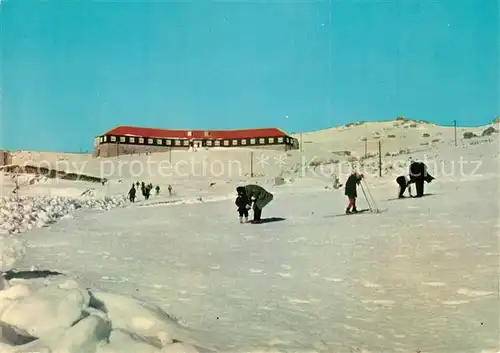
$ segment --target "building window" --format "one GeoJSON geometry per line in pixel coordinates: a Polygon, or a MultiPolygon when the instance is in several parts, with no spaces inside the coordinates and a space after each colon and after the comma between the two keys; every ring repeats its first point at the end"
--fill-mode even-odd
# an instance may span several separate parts
{"type": "Polygon", "coordinates": [[[130,143],[135,143],[135,138],[134,137],[130,137],[129,140],[130,143]]]}
{"type": "Polygon", "coordinates": [[[150,138],[149,140],[148,138],[148,144],[153,144],[154,142],[154,140],[150,138]]]}
{"type": "Polygon", "coordinates": [[[121,142],[125,143],[126,141],[126,137],[122,136],[120,138],[120,142],[121,142]]]}
{"type": "Polygon", "coordinates": [[[139,138],[139,143],[142,143],[140,144],[144,143],[144,138],[139,138]]]}
{"type": "Polygon", "coordinates": [[[187,134],[188,137],[191,137],[192,135],[192,131],[188,131],[187,134]]]}
{"type": "Polygon", "coordinates": [[[224,146],[229,146],[229,140],[224,140],[223,143],[224,146]]]}
{"type": "Polygon", "coordinates": [[[170,146],[172,142],[171,140],[166,140],[166,145],[170,146]]]}
{"type": "Polygon", "coordinates": [[[250,144],[254,145],[255,143],[256,145],[256,140],[257,139],[254,138],[250,139],[250,144]]]}
{"type": "Polygon", "coordinates": [[[157,145],[162,145],[163,144],[163,140],[161,139],[157,139],[156,141],[157,145]]]}
{"type": "Polygon", "coordinates": [[[207,146],[212,146],[212,141],[211,140],[207,140],[206,143],[207,146]]]}
{"type": "Polygon", "coordinates": [[[275,143],[275,139],[273,138],[269,138],[269,143],[271,144],[275,143]]]}
{"type": "Polygon", "coordinates": [[[210,135],[209,131],[204,131],[204,135],[205,137],[209,137],[210,135]]]}
{"type": "Polygon", "coordinates": [[[216,140],[215,142],[214,140],[214,145],[216,146],[220,146],[220,140],[216,140]]]}
{"type": "Polygon", "coordinates": [[[238,144],[238,140],[232,140],[232,145],[235,146],[238,144]]]}
{"type": "Polygon", "coordinates": [[[279,142],[277,143],[283,143],[283,137],[279,137],[277,141],[279,142]]]}
{"type": "Polygon", "coordinates": [[[260,138],[259,140],[259,144],[265,144],[265,139],[264,138],[260,138]]]}
{"type": "Polygon", "coordinates": [[[246,139],[242,139],[244,140],[241,140],[241,145],[246,145],[247,144],[247,140],[246,139]]]}
{"type": "Polygon", "coordinates": [[[104,142],[107,142],[108,141],[108,137],[107,139],[108,136],[104,136],[104,142]]]}
{"type": "Polygon", "coordinates": [[[184,146],[189,146],[189,141],[188,140],[184,140],[183,143],[184,146]]]}
{"type": "Polygon", "coordinates": [[[116,142],[116,137],[115,136],[111,136],[111,138],[110,136],[111,142],[116,142]]]}
{"type": "Polygon", "coordinates": [[[101,144],[103,141],[104,141],[102,136],[101,138],[100,136],[99,140],[101,144]]]}

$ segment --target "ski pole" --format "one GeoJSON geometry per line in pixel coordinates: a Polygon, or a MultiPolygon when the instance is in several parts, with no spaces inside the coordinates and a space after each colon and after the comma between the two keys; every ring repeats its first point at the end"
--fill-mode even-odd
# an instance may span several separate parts
{"type": "Polygon", "coordinates": [[[364,183],[366,187],[368,193],[370,197],[371,201],[375,207],[375,211],[378,212],[380,211],[377,206],[375,200],[368,187],[366,184],[367,183],[363,180],[364,183]]]}
{"type": "Polygon", "coordinates": [[[367,195],[363,186],[363,184],[361,184],[361,188],[365,198],[368,204],[368,206],[370,210],[370,211],[374,212],[373,211],[370,201],[367,196],[367,195]]]}

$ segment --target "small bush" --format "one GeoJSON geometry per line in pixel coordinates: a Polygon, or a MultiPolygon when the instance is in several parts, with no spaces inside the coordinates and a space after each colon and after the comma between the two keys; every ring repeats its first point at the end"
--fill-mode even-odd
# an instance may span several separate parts
{"type": "Polygon", "coordinates": [[[475,133],[471,132],[467,131],[469,132],[464,132],[463,137],[465,139],[470,139],[478,136],[475,133]]]}
{"type": "Polygon", "coordinates": [[[428,146],[429,144],[429,142],[424,142],[419,144],[422,146],[428,146]]]}
{"type": "Polygon", "coordinates": [[[426,137],[430,137],[430,134],[428,133],[423,133],[423,135],[421,136],[426,137]]]}
{"type": "Polygon", "coordinates": [[[355,122],[346,124],[345,127],[350,127],[362,125],[366,122],[364,121],[358,121],[360,122],[355,122]]]}
{"type": "Polygon", "coordinates": [[[394,120],[399,121],[407,121],[409,120],[401,116],[399,116],[394,120]]]}
{"type": "Polygon", "coordinates": [[[500,124],[500,117],[498,117],[496,118],[491,122],[494,124],[500,124]]]}
{"type": "Polygon", "coordinates": [[[393,134],[389,135],[388,134],[388,138],[396,138],[396,135],[391,135],[393,134]]]}
{"type": "Polygon", "coordinates": [[[483,131],[481,136],[489,136],[493,134],[494,133],[498,132],[495,128],[490,126],[490,127],[487,128],[483,131]]]}
{"type": "Polygon", "coordinates": [[[430,142],[435,143],[436,143],[440,141],[440,139],[434,139],[430,142]]]}

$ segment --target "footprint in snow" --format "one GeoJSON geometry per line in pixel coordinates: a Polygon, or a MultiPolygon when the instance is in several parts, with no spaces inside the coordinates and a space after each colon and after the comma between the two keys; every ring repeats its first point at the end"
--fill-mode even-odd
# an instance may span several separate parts
{"type": "Polygon", "coordinates": [[[343,282],[343,279],[339,278],[324,277],[323,279],[328,282],[343,282]]]}
{"type": "Polygon", "coordinates": [[[253,273],[261,273],[264,271],[261,269],[250,269],[250,272],[253,273]]]}
{"type": "Polygon", "coordinates": [[[446,286],[446,284],[442,282],[422,282],[421,284],[424,286],[437,287],[441,287],[446,286]]]}
{"type": "Polygon", "coordinates": [[[488,291],[471,290],[471,289],[462,288],[458,290],[457,293],[458,294],[464,295],[470,297],[478,297],[489,296],[495,293],[488,291]]]}

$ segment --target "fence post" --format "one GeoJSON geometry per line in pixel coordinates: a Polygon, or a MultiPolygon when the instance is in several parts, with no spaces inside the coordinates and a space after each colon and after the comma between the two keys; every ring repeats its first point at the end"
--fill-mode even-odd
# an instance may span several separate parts
{"type": "Polygon", "coordinates": [[[253,169],[253,151],[251,151],[250,154],[250,175],[253,179],[254,176],[253,169]]]}
{"type": "Polygon", "coordinates": [[[381,146],[381,142],[379,139],[378,143],[379,161],[379,176],[382,177],[382,155],[381,146]]]}
{"type": "Polygon", "coordinates": [[[456,131],[457,126],[457,122],[458,121],[454,120],[454,138],[455,146],[457,146],[457,129],[456,131]]]}

